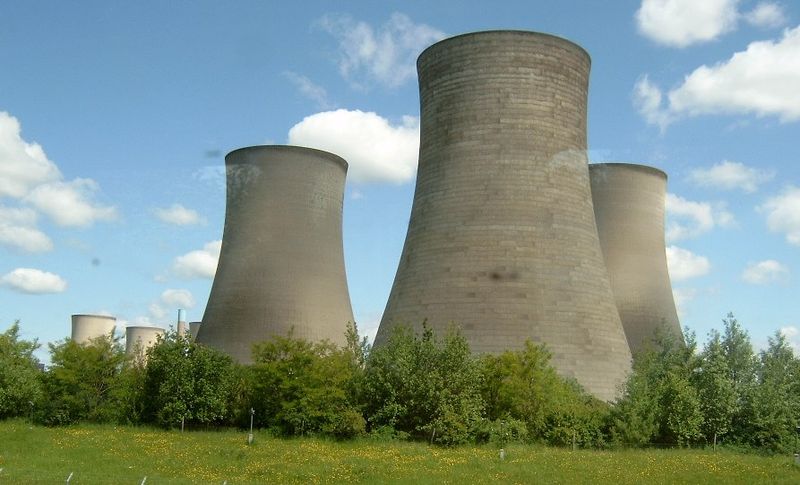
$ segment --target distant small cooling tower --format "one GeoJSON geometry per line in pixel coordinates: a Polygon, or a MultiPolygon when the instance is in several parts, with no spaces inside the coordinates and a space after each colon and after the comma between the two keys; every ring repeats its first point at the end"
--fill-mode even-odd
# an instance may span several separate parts
{"type": "Polygon", "coordinates": [[[667,265],[664,234],[665,199],[667,180],[667,175],[660,170],[642,165],[613,163],[589,165],[593,201],[600,241],[616,302],[632,353],[640,352],[653,338],[659,325],[682,340],[682,334],[674,301],[667,265]]]}
{"type": "Polygon", "coordinates": [[[586,154],[586,113],[590,58],[582,48],[564,39],[532,32],[498,31],[459,35],[428,47],[418,59],[421,106],[421,141],[417,182],[407,237],[392,290],[376,339],[376,346],[385,342],[395,324],[407,324],[419,329],[424,319],[441,335],[452,321],[459,326],[475,352],[499,352],[521,348],[526,339],[545,344],[554,356],[552,362],[561,374],[575,378],[589,391],[607,401],[614,398],[630,367],[630,355],[603,261],[592,206],[586,154]]]}
{"type": "Polygon", "coordinates": [[[219,263],[197,341],[222,350],[244,364],[251,362],[251,345],[278,335],[285,336],[293,329],[293,336],[315,341],[326,339],[339,344],[344,343],[347,323],[353,319],[345,273],[342,237],[342,205],[347,163],[341,158],[328,152],[292,146],[256,146],[233,151],[226,156],[227,182],[226,218],[219,263]]]}
{"type": "Polygon", "coordinates": [[[140,360],[143,360],[148,349],[154,345],[157,341],[158,337],[164,335],[164,329],[156,327],[144,326],[128,326],[126,329],[126,355],[133,357],[140,360]]]}
{"type": "Polygon", "coordinates": [[[80,314],[71,315],[72,332],[71,339],[77,343],[83,345],[98,337],[108,337],[112,336],[116,325],[116,318],[111,316],[102,315],[80,314]]]}

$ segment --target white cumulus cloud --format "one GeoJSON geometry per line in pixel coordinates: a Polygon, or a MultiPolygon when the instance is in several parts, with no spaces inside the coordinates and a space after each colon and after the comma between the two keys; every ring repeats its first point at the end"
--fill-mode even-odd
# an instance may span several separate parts
{"type": "Polygon", "coordinates": [[[743,15],[744,19],[750,24],[758,27],[771,28],[782,26],[786,23],[786,15],[781,5],[773,2],[761,2],[751,11],[743,15]]]}
{"type": "Polygon", "coordinates": [[[62,176],[56,165],[48,159],[43,149],[39,144],[26,142],[21,136],[21,127],[18,120],[5,111],[0,111],[0,197],[6,196],[20,198],[27,194],[32,188],[42,183],[59,180],[62,176]]]}
{"type": "Polygon", "coordinates": [[[738,0],[643,0],[635,15],[637,26],[641,34],[660,44],[675,47],[684,47],[697,43],[711,41],[726,33],[735,29],[739,15],[737,9],[738,0]]]}
{"type": "MultiPolygon", "coordinates": [[[[0,111],[0,197],[11,197],[26,206],[46,215],[57,224],[63,226],[91,226],[94,222],[113,220],[117,215],[115,207],[98,205],[93,199],[99,188],[95,181],[87,178],[76,178],[71,181],[64,181],[63,176],[56,165],[48,159],[40,144],[26,142],[21,136],[21,126],[18,120],[6,112],[0,111]]],[[[27,222],[13,221],[7,213],[0,215],[0,244],[34,252],[52,250],[52,241],[35,226],[35,218],[26,217],[27,222]]]]}
{"type": "Polygon", "coordinates": [[[783,192],[776,196],[769,198],[764,204],[759,207],[759,211],[766,214],[767,224],[768,228],[773,232],[784,233],[787,241],[791,244],[800,246],[800,187],[789,186],[783,192]]]}
{"type": "Polygon", "coordinates": [[[96,205],[92,200],[94,193],[99,190],[98,184],[91,179],[77,178],[69,182],[53,182],[40,185],[33,189],[24,200],[49,217],[57,224],[61,226],[78,227],[85,227],[93,225],[96,221],[111,221],[117,218],[116,207],[96,205]]]}
{"type": "Polygon", "coordinates": [[[1,280],[3,285],[14,291],[30,294],[38,294],[59,293],[65,291],[67,287],[67,283],[63,278],[56,274],[31,268],[18,268],[2,276],[1,280]]]}
{"type": "Polygon", "coordinates": [[[696,237],[710,231],[716,227],[730,227],[735,226],[735,217],[721,205],[713,206],[708,202],[701,202],[691,201],[674,194],[668,193],[666,199],[667,222],[666,227],[666,240],[672,242],[696,237]]]}
{"type": "Polygon", "coordinates": [[[195,210],[189,209],[180,204],[176,203],[166,208],[156,208],[154,212],[157,218],[162,221],[171,224],[184,226],[189,225],[201,224],[206,221],[195,210]]]}
{"type": "Polygon", "coordinates": [[[373,112],[340,109],[310,115],[292,127],[288,135],[289,144],[318,148],[334,153],[344,158],[349,164],[348,179],[358,182],[385,181],[400,183],[412,179],[416,171],[419,145],[419,121],[416,117],[404,116],[401,124],[395,124],[373,112]]]}
{"type": "Polygon", "coordinates": [[[0,245],[27,252],[45,252],[53,249],[53,244],[51,239],[36,227],[37,215],[35,211],[29,208],[12,208],[0,206],[0,245]]]}
{"type": "Polygon", "coordinates": [[[800,83],[800,26],[785,31],[781,39],[752,42],[747,46],[746,50],[734,53],[730,59],[710,66],[702,65],[685,77],[682,84],[665,94],[644,75],[634,87],[634,104],[648,123],[659,125],[663,129],[669,124],[682,117],[706,115],[743,115],[774,116],[784,123],[800,120],[800,92],[797,88],[800,83]]]}
{"type": "Polygon", "coordinates": [[[195,299],[189,290],[183,289],[167,289],[162,294],[160,298],[161,302],[165,304],[187,309],[195,306],[195,299]]]}
{"type": "Polygon", "coordinates": [[[775,260],[765,260],[754,263],[750,263],[742,273],[742,279],[748,283],[758,285],[764,285],[777,282],[785,281],[789,274],[789,270],[782,264],[775,260]]]}
{"type": "Polygon", "coordinates": [[[752,193],[758,190],[758,186],[772,179],[775,175],[774,171],[767,171],[748,167],[741,163],[725,160],[706,169],[701,168],[690,171],[689,180],[697,185],[705,187],[710,187],[723,190],[729,190],[738,189],[748,193],[752,193]]]}
{"type": "Polygon", "coordinates": [[[418,55],[424,48],[445,37],[444,33],[430,26],[423,24],[416,24],[407,16],[401,13],[393,13],[388,22],[376,29],[367,23],[355,20],[348,15],[325,15],[318,23],[326,31],[334,36],[338,42],[337,64],[341,75],[355,86],[362,88],[373,80],[390,87],[400,86],[415,76],[415,62],[418,55]]]}
{"type": "Polygon", "coordinates": [[[202,249],[191,251],[174,259],[172,267],[172,271],[180,277],[187,278],[202,278],[213,279],[216,271],[220,253],[222,241],[218,240],[206,243],[202,249]]]}
{"type": "Polygon", "coordinates": [[[185,289],[166,289],[160,296],[158,300],[150,304],[148,308],[151,317],[157,320],[162,319],[176,309],[188,309],[194,307],[196,303],[194,298],[190,291],[185,289]]]}
{"type": "Polygon", "coordinates": [[[708,274],[711,268],[711,264],[707,258],[696,254],[688,250],[675,246],[668,246],[666,249],[667,262],[671,281],[676,282],[702,276],[708,274]]]}

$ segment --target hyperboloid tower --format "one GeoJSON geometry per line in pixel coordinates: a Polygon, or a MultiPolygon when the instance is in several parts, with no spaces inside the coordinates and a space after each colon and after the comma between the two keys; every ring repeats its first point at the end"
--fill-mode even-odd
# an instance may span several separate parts
{"type": "Polygon", "coordinates": [[[86,344],[99,337],[112,337],[116,324],[116,318],[112,316],[88,314],[75,314],[71,316],[71,339],[81,345],[86,344]]]}
{"type": "Polygon", "coordinates": [[[682,342],[682,334],[673,296],[666,258],[664,223],[667,176],[663,171],[644,165],[614,163],[602,163],[589,165],[593,202],[599,237],[616,303],[631,351],[635,354],[651,343],[659,327],[675,336],[682,342]]]}
{"type": "Polygon", "coordinates": [[[227,197],[225,222],[219,263],[197,340],[226,352],[243,364],[251,362],[252,344],[277,336],[291,335],[315,341],[328,339],[335,343],[344,343],[347,323],[353,319],[345,273],[342,236],[342,205],[347,163],[337,155],[314,149],[290,146],[254,146],[233,151],[226,156],[227,197]]]}
{"type": "Polygon", "coordinates": [[[517,31],[476,32],[447,39],[427,48],[418,58],[421,109],[421,139],[418,174],[409,227],[399,266],[376,340],[376,346],[386,341],[395,325],[404,324],[420,329],[424,319],[440,334],[452,323],[459,327],[476,353],[520,349],[527,338],[547,345],[559,373],[573,378],[601,399],[612,400],[630,367],[630,354],[610,286],[598,238],[592,206],[586,152],[586,115],[590,57],[579,45],[551,35],[517,31]]]}

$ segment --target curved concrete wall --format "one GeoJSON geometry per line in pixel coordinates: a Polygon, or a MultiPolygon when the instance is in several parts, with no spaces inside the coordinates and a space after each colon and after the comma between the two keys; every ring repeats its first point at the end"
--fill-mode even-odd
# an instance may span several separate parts
{"type": "Polygon", "coordinates": [[[196,341],[220,349],[244,364],[251,362],[251,345],[278,335],[287,335],[292,328],[294,336],[316,341],[326,339],[343,345],[347,323],[353,319],[345,273],[342,238],[342,204],[347,163],[337,155],[313,149],[289,146],[257,146],[233,151],[226,156],[227,180],[226,218],[219,264],[196,341]]]}
{"type": "Polygon", "coordinates": [[[424,318],[440,334],[452,321],[458,324],[475,352],[497,352],[521,348],[527,338],[546,344],[553,355],[553,363],[562,375],[574,377],[589,391],[604,399],[613,399],[630,366],[630,354],[611,291],[597,235],[591,200],[586,154],[586,113],[590,58],[582,48],[564,39],[532,32],[500,31],[468,34],[447,39],[426,49],[418,59],[421,106],[421,144],[416,188],[407,237],[390,297],[376,338],[376,346],[385,341],[396,323],[420,327],[424,318]]]}
{"type": "Polygon", "coordinates": [[[664,234],[667,175],[658,169],[642,165],[611,163],[589,165],[593,201],[600,241],[616,302],[632,353],[638,353],[654,337],[656,329],[660,326],[682,339],[682,334],[673,296],[667,265],[664,234]]]}
{"type": "Polygon", "coordinates": [[[116,318],[111,316],[84,314],[76,314],[71,316],[71,322],[72,326],[71,339],[77,343],[82,345],[88,343],[93,339],[103,336],[107,337],[113,334],[116,324],[116,318]]]}
{"type": "Polygon", "coordinates": [[[144,359],[147,350],[155,344],[159,336],[164,336],[164,329],[156,327],[142,326],[130,326],[126,328],[126,354],[139,359],[144,359]]]}
{"type": "Polygon", "coordinates": [[[189,329],[192,342],[193,341],[195,340],[199,331],[201,324],[201,322],[190,322],[189,325],[189,329]]]}

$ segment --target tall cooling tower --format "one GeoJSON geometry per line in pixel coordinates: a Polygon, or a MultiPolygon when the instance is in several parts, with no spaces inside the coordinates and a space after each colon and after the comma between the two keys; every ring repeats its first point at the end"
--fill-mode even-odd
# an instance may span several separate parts
{"type": "Polygon", "coordinates": [[[342,237],[342,205],[347,163],[337,155],[313,149],[289,146],[258,146],[235,150],[226,156],[227,182],[226,216],[219,264],[196,341],[222,350],[244,364],[251,362],[251,345],[277,335],[286,336],[293,328],[293,336],[315,341],[326,339],[339,344],[344,343],[346,324],[353,319],[345,273],[342,237]]]}
{"type": "Polygon", "coordinates": [[[553,355],[553,365],[564,375],[576,378],[587,390],[604,399],[613,399],[630,366],[630,354],[608,280],[593,214],[586,156],[586,111],[590,57],[581,47],[563,39],[533,32],[495,31],[467,34],[447,39],[426,49],[418,59],[421,106],[421,141],[418,174],[409,227],[399,266],[376,339],[376,346],[386,341],[394,325],[407,324],[419,329],[424,319],[439,333],[453,321],[459,326],[475,352],[498,352],[521,348],[526,339],[546,344],[553,355]]]}
{"type": "Polygon", "coordinates": [[[660,170],[643,165],[611,163],[589,165],[593,201],[599,236],[613,292],[630,348],[634,354],[642,350],[655,337],[656,329],[660,327],[683,340],[675,305],[667,265],[664,234],[665,202],[667,175],[660,170]]]}
{"type": "Polygon", "coordinates": [[[164,329],[156,327],[142,326],[128,326],[126,329],[126,355],[131,356],[139,360],[143,360],[148,349],[154,345],[157,341],[158,337],[164,335],[164,329]]]}
{"type": "Polygon", "coordinates": [[[71,316],[71,322],[72,328],[71,339],[77,343],[82,345],[88,343],[93,339],[100,337],[109,337],[113,334],[116,324],[116,318],[111,316],[84,314],[76,314],[71,316]]]}

